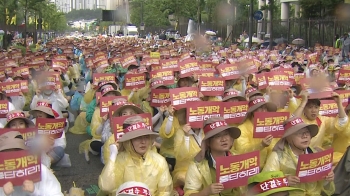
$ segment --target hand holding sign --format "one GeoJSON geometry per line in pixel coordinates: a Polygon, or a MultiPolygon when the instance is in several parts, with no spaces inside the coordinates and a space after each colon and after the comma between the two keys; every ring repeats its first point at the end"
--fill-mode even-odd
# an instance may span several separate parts
{"type": "Polygon", "coordinates": [[[262,141],[262,145],[263,147],[267,147],[270,146],[270,145],[272,141],[273,137],[272,135],[269,135],[265,137],[262,141]]]}
{"type": "Polygon", "coordinates": [[[290,175],[288,176],[287,177],[288,183],[290,186],[294,186],[300,183],[300,178],[296,176],[292,176],[290,175]]]}
{"type": "Polygon", "coordinates": [[[186,124],[182,127],[182,131],[183,130],[185,135],[188,136],[189,136],[189,132],[191,131],[191,127],[190,124],[186,124]]]}
{"type": "Polygon", "coordinates": [[[33,193],[35,188],[34,183],[33,181],[29,180],[25,180],[23,183],[23,191],[30,192],[28,193],[33,193]]]}
{"type": "Polygon", "coordinates": [[[7,182],[5,185],[4,183],[3,190],[6,196],[10,196],[14,191],[14,188],[12,183],[11,182],[7,182]]]}
{"type": "Polygon", "coordinates": [[[219,194],[222,190],[223,192],[224,188],[223,184],[219,183],[214,183],[212,184],[205,189],[204,188],[205,195],[214,195],[219,194]]]}

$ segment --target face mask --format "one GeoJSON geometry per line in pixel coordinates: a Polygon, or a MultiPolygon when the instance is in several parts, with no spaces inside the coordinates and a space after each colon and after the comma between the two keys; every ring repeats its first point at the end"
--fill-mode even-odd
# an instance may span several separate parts
{"type": "Polygon", "coordinates": [[[53,90],[44,90],[43,92],[44,94],[49,95],[53,93],[53,90]]]}

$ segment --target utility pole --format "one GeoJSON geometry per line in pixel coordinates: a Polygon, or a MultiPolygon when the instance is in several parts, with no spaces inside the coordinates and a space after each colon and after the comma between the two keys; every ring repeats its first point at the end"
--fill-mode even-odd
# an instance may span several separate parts
{"type": "Polygon", "coordinates": [[[271,16],[270,21],[270,37],[269,46],[269,50],[272,50],[273,48],[273,36],[274,38],[273,33],[273,22],[274,6],[274,0],[270,0],[269,3],[269,8],[271,16]]]}
{"type": "Polygon", "coordinates": [[[252,46],[253,29],[253,12],[254,0],[250,0],[249,15],[249,48],[253,47],[252,46]]]}
{"type": "Polygon", "coordinates": [[[26,49],[27,45],[27,21],[28,5],[28,0],[26,0],[25,2],[25,6],[24,21],[25,25],[24,30],[24,46],[26,49]]]}

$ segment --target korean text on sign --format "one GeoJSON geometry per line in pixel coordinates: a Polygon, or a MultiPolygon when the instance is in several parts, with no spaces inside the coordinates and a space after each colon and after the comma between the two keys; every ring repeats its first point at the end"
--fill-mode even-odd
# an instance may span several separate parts
{"type": "MultiPolygon", "coordinates": [[[[114,134],[114,137],[116,141],[121,138],[124,134],[123,129],[124,131],[123,124],[123,123],[126,119],[132,117],[130,116],[122,116],[120,117],[113,117],[111,118],[111,122],[112,130],[114,134]]],[[[145,122],[145,124],[149,126],[150,129],[152,129],[152,118],[150,113],[145,113],[141,114],[138,114],[134,116],[138,116],[142,117],[145,122]]]]}
{"type": "Polygon", "coordinates": [[[223,116],[223,111],[222,102],[210,101],[200,101],[196,102],[192,102],[187,108],[187,120],[191,127],[196,128],[202,128],[203,126],[203,122],[208,119],[214,117],[219,117],[223,116]]]}
{"type": "Polygon", "coordinates": [[[284,129],[283,124],[289,117],[289,112],[255,112],[254,115],[254,130],[253,137],[256,138],[264,138],[269,135],[271,135],[279,139],[282,135],[283,137],[284,129]]]}
{"type": "Polygon", "coordinates": [[[165,105],[169,105],[170,103],[170,97],[169,90],[167,89],[152,89],[151,92],[151,101],[150,105],[154,107],[159,107],[165,105]]]}
{"type": "Polygon", "coordinates": [[[126,74],[125,77],[125,89],[129,89],[140,88],[144,87],[146,83],[145,78],[146,80],[144,72],[139,74],[126,74]]]}
{"type": "Polygon", "coordinates": [[[62,135],[64,131],[66,124],[66,119],[64,118],[53,119],[41,118],[37,118],[36,120],[36,124],[38,128],[38,134],[49,135],[55,139],[60,138],[62,135]]]}
{"type": "Polygon", "coordinates": [[[300,179],[300,182],[305,183],[318,181],[329,174],[328,173],[332,170],[333,154],[333,149],[329,149],[324,151],[310,154],[304,154],[299,156],[296,174],[300,179]]]}
{"type": "Polygon", "coordinates": [[[338,112],[338,108],[337,103],[333,100],[320,100],[321,103],[319,111],[319,115],[324,116],[329,116],[333,117],[337,116],[338,112]]]}
{"type": "Polygon", "coordinates": [[[199,88],[201,93],[205,96],[221,96],[223,93],[225,89],[225,82],[223,78],[205,77],[201,77],[199,83],[199,88]]]}
{"type": "Polygon", "coordinates": [[[9,104],[8,100],[0,100],[0,118],[6,118],[6,116],[9,111],[9,104]]]}
{"type": "Polygon", "coordinates": [[[22,150],[20,151],[4,152],[0,152],[0,187],[1,187],[8,182],[12,182],[13,186],[21,186],[25,180],[31,180],[34,182],[39,182],[41,179],[41,161],[40,157],[36,155],[32,155],[29,151],[22,150]]]}
{"type": "Polygon", "coordinates": [[[248,102],[246,101],[241,101],[237,102],[223,102],[223,115],[227,123],[234,123],[236,124],[241,123],[244,119],[246,115],[248,108],[248,102]]]}
{"type": "Polygon", "coordinates": [[[106,82],[115,82],[115,76],[114,74],[100,73],[94,73],[93,76],[93,82],[94,84],[98,84],[98,83],[103,81],[106,82]]]}
{"type": "Polygon", "coordinates": [[[260,172],[260,154],[258,150],[254,152],[233,156],[220,157],[215,159],[216,163],[216,181],[223,184],[225,189],[236,188],[234,187],[245,186],[248,184],[248,178],[257,174],[260,172]]]}
{"type": "Polygon", "coordinates": [[[194,87],[186,87],[182,88],[178,88],[172,89],[169,90],[171,102],[173,106],[177,109],[181,109],[187,102],[197,101],[201,100],[199,98],[198,88],[194,87]]]}

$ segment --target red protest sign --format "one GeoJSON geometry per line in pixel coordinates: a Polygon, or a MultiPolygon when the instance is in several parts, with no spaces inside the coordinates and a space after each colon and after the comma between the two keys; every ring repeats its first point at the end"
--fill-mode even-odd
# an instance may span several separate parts
{"type": "MultiPolygon", "coordinates": [[[[112,117],[111,120],[112,131],[113,131],[116,142],[117,141],[124,135],[123,128],[123,122],[128,118],[133,117],[131,116],[122,116],[120,117],[112,117]]],[[[143,118],[145,122],[149,127],[150,130],[152,130],[152,117],[150,113],[145,113],[141,114],[133,115],[134,116],[139,116],[143,118]]]]}
{"type": "Polygon", "coordinates": [[[96,63],[107,58],[106,57],[103,53],[102,55],[96,55],[96,56],[92,58],[92,64],[93,66],[97,64],[96,63]]]}
{"type": "Polygon", "coordinates": [[[178,63],[178,59],[167,59],[165,60],[160,60],[159,63],[160,64],[162,69],[170,69],[174,71],[179,71],[180,69],[178,63]]]}
{"type": "Polygon", "coordinates": [[[4,81],[6,78],[5,74],[5,70],[0,68],[0,81],[4,81]]]}
{"type": "Polygon", "coordinates": [[[30,91],[29,90],[28,81],[26,80],[18,80],[20,83],[21,91],[22,93],[26,93],[30,91]]]}
{"type": "Polygon", "coordinates": [[[43,76],[39,78],[39,89],[42,89],[44,87],[48,87],[52,89],[55,89],[59,84],[60,86],[60,77],[58,73],[56,72],[45,72],[41,75],[43,76]]]}
{"type": "Polygon", "coordinates": [[[125,74],[125,89],[129,89],[140,88],[145,87],[146,81],[146,77],[144,73],[139,73],[137,74],[125,74]]]}
{"type": "Polygon", "coordinates": [[[7,113],[8,115],[9,109],[9,101],[7,100],[0,100],[0,118],[6,118],[7,113]]]}
{"type": "Polygon", "coordinates": [[[289,80],[293,85],[295,82],[294,76],[294,72],[293,68],[280,68],[279,67],[278,72],[282,72],[288,74],[289,80]]]}
{"type": "Polygon", "coordinates": [[[261,74],[256,74],[255,76],[258,86],[258,88],[259,90],[267,88],[268,84],[265,76],[265,73],[259,73],[261,74]]]}
{"type": "Polygon", "coordinates": [[[320,91],[312,89],[307,89],[307,90],[309,94],[308,100],[309,99],[320,99],[329,98],[333,96],[333,89],[331,88],[325,88],[321,91],[320,91]]]}
{"type": "Polygon", "coordinates": [[[36,124],[38,128],[38,134],[47,135],[49,135],[55,139],[60,138],[61,138],[62,135],[64,131],[66,124],[66,119],[64,118],[53,119],[45,118],[37,118],[36,120],[36,124]]]}
{"type": "Polygon", "coordinates": [[[193,129],[194,128],[203,128],[203,122],[208,119],[212,117],[219,117],[223,116],[223,110],[222,103],[224,102],[210,101],[198,101],[194,102],[191,102],[191,104],[187,106],[187,111],[186,109],[187,115],[187,121],[193,129]]]}
{"type": "Polygon", "coordinates": [[[342,69],[339,72],[338,78],[337,79],[337,83],[344,84],[349,82],[350,80],[350,70],[342,69]]]}
{"type": "Polygon", "coordinates": [[[244,154],[233,156],[228,156],[215,158],[216,164],[216,182],[220,183],[224,185],[224,189],[229,189],[242,186],[246,186],[248,183],[248,178],[257,174],[259,174],[260,170],[260,151],[256,151],[244,154]]]}
{"type": "Polygon", "coordinates": [[[0,177],[1,175],[0,182],[0,187],[1,187],[8,182],[11,182],[15,186],[22,186],[25,180],[30,180],[34,182],[38,182],[41,181],[41,161],[40,156],[34,155],[29,151],[25,150],[19,151],[0,152],[0,177]]]}
{"type": "Polygon", "coordinates": [[[105,68],[109,66],[108,59],[106,58],[101,60],[100,60],[94,63],[95,67],[98,68],[105,68]]]}
{"type": "Polygon", "coordinates": [[[112,106],[112,101],[115,99],[120,98],[124,98],[122,99],[128,100],[127,97],[128,96],[109,96],[105,97],[101,97],[100,100],[100,116],[102,117],[106,115],[107,114],[108,114],[110,106],[112,106]]]}
{"type": "Polygon", "coordinates": [[[105,73],[94,73],[93,76],[93,84],[98,84],[98,83],[103,81],[104,82],[115,82],[115,74],[111,73],[113,74],[105,73]]]}
{"type": "Polygon", "coordinates": [[[335,92],[339,94],[339,96],[342,101],[342,104],[345,108],[348,104],[348,99],[350,96],[350,90],[336,90],[335,92]]]}
{"type": "Polygon", "coordinates": [[[45,62],[40,62],[36,63],[30,63],[25,65],[29,68],[32,68],[36,70],[37,71],[39,71],[41,67],[44,67],[45,66],[45,62]]]}
{"type": "Polygon", "coordinates": [[[222,103],[223,107],[223,115],[227,123],[237,124],[241,123],[244,119],[246,115],[248,108],[248,101],[241,101],[237,102],[224,102],[222,103]]]}
{"type": "Polygon", "coordinates": [[[292,82],[290,81],[289,76],[287,73],[281,72],[265,72],[264,74],[267,81],[267,85],[273,89],[280,90],[284,90],[292,86],[292,82]]]}
{"type": "Polygon", "coordinates": [[[100,101],[101,96],[102,98],[101,92],[96,92],[95,94],[97,102],[98,101],[100,101]]]}
{"type": "Polygon", "coordinates": [[[216,69],[216,66],[211,62],[207,62],[201,61],[203,62],[199,62],[200,70],[205,71],[214,71],[215,73],[216,69]]]}
{"type": "Polygon", "coordinates": [[[243,60],[239,62],[238,63],[239,69],[240,69],[242,73],[248,74],[252,74],[257,72],[258,71],[258,67],[255,64],[253,59],[247,59],[243,60]]]}
{"type": "Polygon", "coordinates": [[[329,171],[330,173],[332,169],[333,155],[333,148],[320,152],[315,153],[311,153],[299,155],[297,167],[296,174],[300,179],[300,183],[314,182],[318,181],[323,178],[323,177],[328,175],[329,171]]]}
{"type": "Polygon", "coordinates": [[[175,79],[174,76],[174,71],[171,69],[160,69],[162,70],[152,71],[151,73],[151,77],[152,79],[157,78],[162,78],[164,86],[165,85],[170,85],[174,84],[175,79]]]}
{"type": "Polygon", "coordinates": [[[201,71],[197,71],[196,74],[198,75],[199,79],[203,77],[215,77],[215,73],[217,72],[213,71],[207,71],[199,70],[201,71]]]}
{"type": "Polygon", "coordinates": [[[305,77],[306,79],[306,74],[304,73],[294,73],[294,76],[295,84],[301,84],[301,82],[305,77]]]}
{"type": "Polygon", "coordinates": [[[199,83],[199,91],[205,96],[220,96],[224,93],[225,87],[225,82],[224,78],[205,77],[201,77],[199,83]]]}
{"type": "Polygon", "coordinates": [[[52,66],[53,68],[57,68],[62,70],[66,70],[67,68],[67,60],[52,60],[52,66]]]}
{"type": "Polygon", "coordinates": [[[271,135],[275,138],[280,138],[284,135],[284,130],[283,123],[289,118],[290,114],[289,112],[255,112],[254,115],[254,127],[253,138],[264,138],[269,135],[271,135]]]}
{"type": "Polygon", "coordinates": [[[9,68],[14,67],[18,67],[18,66],[15,60],[11,59],[5,59],[4,61],[4,65],[7,67],[11,67],[9,68]]]}
{"type": "Polygon", "coordinates": [[[171,104],[176,108],[174,109],[179,109],[183,108],[186,104],[186,103],[196,101],[200,101],[199,96],[198,88],[194,87],[185,87],[181,88],[169,89],[170,98],[171,104]]]}
{"type": "MultiPolygon", "coordinates": [[[[114,113],[118,108],[127,103],[128,102],[121,101],[117,101],[119,102],[114,102],[113,105],[109,106],[108,112],[110,117],[112,117],[114,113]]],[[[120,95],[119,97],[121,97],[120,95]]]]}
{"type": "Polygon", "coordinates": [[[179,62],[180,71],[180,75],[183,77],[188,77],[192,76],[195,72],[200,70],[200,69],[199,65],[197,61],[192,59],[187,59],[181,62],[179,62]]]}
{"type": "Polygon", "coordinates": [[[237,64],[221,64],[217,66],[217,68],[222,77],[226,78],[225,79],[225,80],[229,80],[236,79],[240,78],[241,74],[240,73],[239,68],[237,64]]]}
{"type": "Polygon", "coordinates": [[[15,81],[11,82],[6,82],[0,83],[0,88],[2,92],[3,90],[6,94],[6,96],[19,96],[21,91],[21,82],[19,81],[15,81]]]}
{"type": "Polygon", "coordinates": [[[14,68],[13,71],[14,76],[21,76],[26,79],[30,78],[29,77],[29,68],[26,66],[21,66],[23,67],[14,68]]]}
{"type": "Polygon", "coordinates": [[[128,55],[130,56],[126,56],[122,58],[121,58],[120,62],[124,69],[125,68],[126,68],[133,64],[135,64],[136,66],[137,62],[134,56],[132,55],[128,55]]]}
{"type": "Polygon", "coordinates": [[[14,68],[10,67],[5,67],[4,70],[6,74],[10,77],[12,77],[14,75],[12,69],[14,68]]]}
{"type": "Polygon", "coordinates": [[[165,105],[170,105],[170,94],[168,89],[152,89],[151,92],[151,97],[152,97],[150,105],[154,107],[159,107],[165,105]]]}
{"type": "Polygon", "coordinates": [[[329,116],[333,117],[337,116],[338,112],[338,108],[337,103],[333,100],[320,100],[321,103],[319,111],[319,115],[324,116],[329,116]]]}

